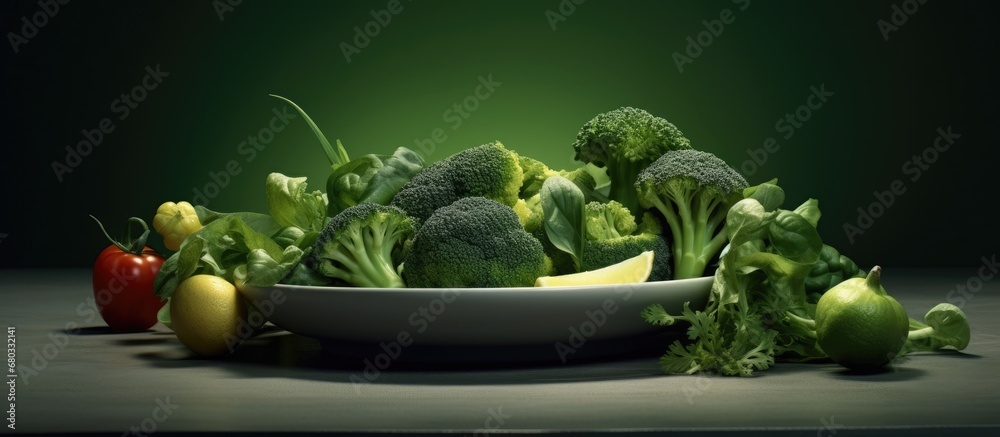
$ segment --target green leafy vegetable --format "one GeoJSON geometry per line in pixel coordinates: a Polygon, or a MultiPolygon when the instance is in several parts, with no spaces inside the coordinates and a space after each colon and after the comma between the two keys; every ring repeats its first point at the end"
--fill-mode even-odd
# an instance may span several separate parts
{"type": "Polygon", "coordinates": [[[569,254],[572,258],[576,271],[581,271],[582,266],[586,223],[585,218],[585,200],[583,192],[571,181],[561,176],[554,176],[546,179],[540,191],[541,203],[544,214],[544,226],[545,232],[552,244],[557,248],[569,254]]]}
{"type": "Polygon", "coordinates": [[[847,279],[865,276],[865,272],[861,269],[850,259],[831,246],[824,245],[820,253],[820,258],[810,271],[805,281],[806,290],[811,301],[816,303],[823,293],[847,279]]]}
{"type": "Polygon", "coordinates": [[[268,208],[271,215],[278,224],[283,227],[295,227],[308,231],[320,231],[326,222],[327,200],[321,191],[307,192],[307,186],[306,177],[293,178],[279,173],[271,173],[266,178],[265,189],[268,208]]]}
{"type": "Polygon", "coordinates": [[[237,215],[229,215],[210,222],[187,238],[182,244],[178,252],[172,255],[164,264],[154,283],[155,295],[166,298],[171,296],[179,283],[191,276],[198,274],[208,274],[221,277],[232,282],[234,269],[241,265],[247,264],[248,285],[265,286],[274,285],[296,265],[302,256],[302,250],[293,245],[283,249],[266,235],[251,228],[237,215]]]}
{"type": "Polygon", "coordinates": [[[217,220],[232,217],[237,217],[249,227],[255,231],[267,235],[272,235],[281,231],[282,227],[271,215],[267,214],[252,212],[241,212],[223,213],[210,210],[198,204],[194,208],[202,225],[207,225],[217,220]]]}
{"type": "Polygon", "coordinates": [[[283,249],[293,245],[301,249],[306,250],[312,246],[319,233],[315,231],[304,231],[303,229],[293,226],[289,226],[281,230],[271,238],[283,249]]]}
{"type": "Polygon", "coordinates": [[[314,134],[320,142],[325,152],[333,170],[343,165],[348,163],[350,159],[344,147],[338,139],[336,142],[337,146],[335,149],[329,142],[315,123],[302,108],[289,99],[275,94],[270,94],[270,96],[280,99],[288,103],[299,112],[312,130],[314,134]]]}
{"type": "Polygon", "coordinates": [[[387,205],[405,184],[424,168],[424,160],[419,154],[405,147],[398,147],[391,156],[371,154],[361,156],[338,168],[330,176],[327,183],[327,191],[330,202],[327,214],[331,217],[349,207],[366,202],[387,205]]]}
{"type": "MultiPolygon", "coordinates": [[[[755,371],[767,369],[776,361],[804,361],[828,357],[817,342],[815,298],[809,294],[810,290],[826,291],[830,279],[853,275],[857,266],[834,249],[823,245],[816,228],[820,215],[818,203],[812,198],[793,210],[779,210],[785,193],[772,181],[743,191],[747,197],[733,205],[726,218],[730,245],[721,257],[706,309],[693,311],[687,304],[680,316],[668,314],[659,304],[648,307],[641,313],[648,323],[669,327],[680,320],[689,323],[687,344],[674,342],[659,362],[666,373],[685,373],[708,372],[729,375],[750,376],[755,371]],[[816,269],[823,264],[827,270],[821,272],[816,269]],[[808,282],[814,282],[815,288],[806,287],[808,282]]],[[[949,347],[962,350],[968,343],[970,334],[968,321],[960,309],[949,304],[940,304],[927,313],[924,324],[910,319],[909,338],[902,351],[933,350],[949,347]]]]}
{"type": "Polygon", "coordinates": [[[669,315],[659,306],[648,307],[641,315],[649,322],[658,325],[670,325],[679,320],[692,324],[688,329],[689,344],[675,342],[660,360],[661,367],[668,373],[712,372],[727,375],[750,376],[754,371],[768,369],[778,357],[796,360],[819,358],[825,356],[816,344],[812,320],[816,307],[807,302],[803,282],[809,271],[818,258],[822,244],[815,228],[810,220],[796,212],[776,209],[783,196],[776,185],[770,183],[747,192],[752,196],[733,205],[726,219],[731,245],[721,259],[706,309],[698,311],[686,306],[680,316],[669,315]],[[767,203],[771,209],[766,209],[761,200],[767,203]]]}
{"type": "Polygon", "coordinates": [[[971,332],[968,320],[963,311],[955,305],[947,303],[941,303],[929,310],[922,323],[911,318],[909,322],[910,326],[907,341],[903,348],[903,353],[915,351],[925,351],[936,350],[950,347],[959,350],[965,349],[970,342],[971,332]]]}

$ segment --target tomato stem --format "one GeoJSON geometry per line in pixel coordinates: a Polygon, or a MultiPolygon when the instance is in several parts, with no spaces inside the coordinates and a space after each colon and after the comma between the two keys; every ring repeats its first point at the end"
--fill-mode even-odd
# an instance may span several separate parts
{"type": "Polygon", "coordinates": [[[124,237],[125,243],[116,240],[109,235],[101,222],[95,216],[91,215],[89,216],[96,222],[107,239],[115,246],[122,251],[128,253],[135,255],[141,255],[149,236],[150,231],[148,226],[141,218],[135,217],[129,217],[126,227],[126,233],[124,237]],[[142,226],[143,230],[142,234],[137,239],[131,240],[131,226],[132,222],[137,222],[142,226]]]}

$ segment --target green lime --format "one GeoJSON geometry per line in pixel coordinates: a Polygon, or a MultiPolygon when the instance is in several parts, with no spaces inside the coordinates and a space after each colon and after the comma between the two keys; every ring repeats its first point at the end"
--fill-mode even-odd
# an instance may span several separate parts
{"type": "Polygon", "coordinates": [[[899,353],[906,341],[909,329],[909,319],[902,305],[886,293],[880,284],[881,267],[875,266],[866,278],[854,278],[846,280],[832,288],[822,296],[817,304],[815,319],[818,343],[825,353],[838,364],[854,369],[869,369],[881,367],[889,363],[899,353]]]}

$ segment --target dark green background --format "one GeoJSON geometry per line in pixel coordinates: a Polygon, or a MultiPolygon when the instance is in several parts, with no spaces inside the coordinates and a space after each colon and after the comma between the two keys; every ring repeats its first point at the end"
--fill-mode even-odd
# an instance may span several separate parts
{"type": "MultiPolygon", "coordinates": [[[[0,268],[88,266],[106,243],[86,214],[98,215],[115,233],[131,214],[150,220],[157,206],[165,200],[188,200],[231,160],[239,160],[242,169],[208,206],[218,210],[265,210],[262,181],[269,172],[308,176],[312,186],[321,189],[329,169],[320,146],[299,117],[249,163],[237,144],[268,125],[272,108],[284,107],[267,93],[285,95],[303,106],[331,139],[340,137],[353,155],[387,152],[444,128],[448,138],[426,157],[431,161],[494,139],[558,168],[574,166],[570,144],[580,126],[598,113],[626,105],[641,107],[678,125],[698,148],[716,153],[738,168],[771,136],[781,145],[749,179],[753,184],[777,176],[789,195],[789,208],[810,197],[821,199],[823,238],[865,266],[974,266],[996,251],[997,236],[991,211],[996,195],[996,58],[995,7],[987,3],[927,1],[885,42],[875,22],[891,18],[893,1],[810,2],[752,0],[745,11],[741,2],[586,1],[551,28],[545,12],[559,10],[560,1],[401,2],[403,10],[348,63],[340,48],[388,2],[246,1],[220,18],[210,1],[72,2],[64,6],[17,54],[4,45],[4,152],[0,162],[4,197],[0,228],[0,268]],[[60,184],[50,166],[104,117],[112,117],[117,128],[60,184]],[[908,187],[866,233],[849,243],[842,226],[898,178],[908,187]],[[170,75],[123,121],[108,108],[113,100],[142,81],[145,67],[158,65],[170,75]],[[681,74],[671,58],[725,9],[732,9],[735,19],[681,74]],[[913,183],[902,169],[905,162],[934,143],[937,128],[949,126],[962,137],[913,183]],[[805,103],[813,85],[835,93],[789,140],[775,130],[775,122],[805,103]],[[445,111],[474,92],[481,75],[502,83],[457,130],[443,118],[445,111]]],[[[21,32],[22,18],[41,10],[36,2],[2,2],[2,31],[21,32]]]]}

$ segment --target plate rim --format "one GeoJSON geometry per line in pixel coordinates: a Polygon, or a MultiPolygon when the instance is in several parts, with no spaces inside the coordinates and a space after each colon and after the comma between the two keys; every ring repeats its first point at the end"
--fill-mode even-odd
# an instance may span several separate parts
{"type": "Polygon", "coordinates": [[[693,278],[675,279],[623,284],[595,284],[540,287],[485,287],[481,288],[465,287],[441,287],[437,288],[419,287],[403,287],[397,288],[365,287],[323,286],[311,285],[277,284],[269,287],[263,286],[257,286],[253,288],[304,291],[326,293],[362,293],[369,294],[380,293],[384,294],[407,293],[439,293],[449,291],[467,292],[478,294],[523,294],[557,292],[564,292],[570,290],[600,290],[604,291],[622,288],[652,288],[669,284],[690,284],[714,279],[714,275],[693,278]]]}

